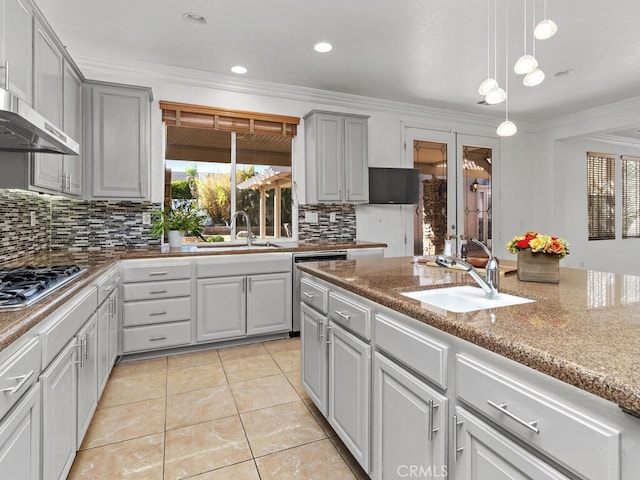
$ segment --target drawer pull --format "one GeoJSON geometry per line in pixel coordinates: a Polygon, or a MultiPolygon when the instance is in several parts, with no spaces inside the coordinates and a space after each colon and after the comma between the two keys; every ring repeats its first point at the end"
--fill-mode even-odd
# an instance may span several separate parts
{"type": "Polygon", "coordinates": [[[13,387],[11,387],[0,389],[0,392],[4,392],[10,394],[8,395],[13,395],[23,387],[36,372],[32,369],[30,372],[24,375],[11,378],[13,380],[18,380],[18,383],[13,387]]]}
{"type": "Polygon", "coordinates": [[[157,341],[166,340],[167,338],[167,336],[158,336],[154,337],[151,337],[150,336],[149,341],[157,341]]]}
{"type": "Polygon", "coordinates": [[[514,414],[507,410],[507,404],[505,403],[497,404],[489,400],[488,399],[487,403],[494,408],[498,410],[502,413],[506,415],[531,431],[536,434],[540,434],[540,429],[537,428],[537,421],[528,422],[520,418],[514,414]]]}
{"type": "Polygon", "coordinates": [[[465,422],[458,422],[458,418],[457,415],[453,415],[453,435],[454,457],[454,462],[456,462],[458,453],[461,453],[464,449],[464,447],[458,447],[458,427],[462,425],[465,422]]]}
{"type": "Polygon", "coordinates": [[[151,272],[150,271],[149,276],[161,276],[166,275],[169,273],[166,271],[159,271],[155,272],[151,272]]]}
{"type": "Polygon", "coordinates": [[[166,288],[165,290],[155,290],[148,292],[151,294],[166,294],[167,292],[166,288]]]}
{"type": "Polygon", "coordinates": [[[108,292],[112,290],[113,289],[113,285],[111,285],[103,287],[103,291],[105,292],[108,292]]]}
{"type": "Polygon", "coordinates": [[[165,311],[161,311],[157,312],[152,312],[148,315],[151,316],[158,316],[165,315],[169,312],[165,311]]]}
{"type": "Polygon", "coordinates": [[[326,343],[327,345],[331,344],[331,339],[330,341],[331,335],[330,337],[331,327],[327,326],[326,331],[326,343]]]}
{"type": "Polygon", "coordinates": [[[311,299],[316,297],[316,295],[306,292],[303,291],[302,294],[304,296],[311,299]]]}
{"type": "Polygon", "coordinates": [[[334,310],[334,313],[338,315],[338,316],[342,318],[346,321],[350,321],[351,317],[351,316],[341,311],[334,310]]]}

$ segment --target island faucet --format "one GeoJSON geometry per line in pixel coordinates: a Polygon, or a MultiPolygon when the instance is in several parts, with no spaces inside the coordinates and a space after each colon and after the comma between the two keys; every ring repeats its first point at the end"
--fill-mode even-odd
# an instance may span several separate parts
{"type": "Polygon", "coordinates": [[[249,217],[247,213],[243,211],[238,211],[231,217],[231,223],[229,229],[233,230],[237,222],[237,217],[241,214],[244,218],[246,223],[247,231],[247,247],[252,247],[252,238],[250,221],[249,217]]]}
{"type": "Polygon", "coordinates": [[[493,299],[498,298],[499,277],[498,262],[486,246],[481,242],[474,238],[470,239],[482,247],[485,252],[490,256],[486,266],[486,275],[484,279],[477,273],[472,265],[463,260],[451,256],[437,255],[435,261],[438,266],[451,269],[460,270],[469,274],[484,291],[486,298],[493,299]]]}

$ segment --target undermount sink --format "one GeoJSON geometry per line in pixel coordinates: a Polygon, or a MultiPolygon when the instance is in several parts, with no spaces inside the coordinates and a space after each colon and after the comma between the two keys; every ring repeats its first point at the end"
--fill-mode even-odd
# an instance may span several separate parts
{"type": "Polygon", "coordinates": [[[460,313],[502,307],[534,302],[536,301],[527,298],[503,293],[499,294],[498,298],[492,299],[486,298],[484,291],[480,288],[472,286],[460,286],[430,289],[401,293],[405,296],[448,311],[460,313]]]}
{"type": "Polygon", "coordinates": [[[226,243],[217,245],[197,246],[199,245],[190,246],[184,245],[182,249],[191,252],[216,252],[220,251],[243,250],[272,249],[280,248],[280,246],[272,243],[253,243],[251,247],[247,246],[245,242],[241,243],[236,243],[232,244],[226,243]]]}

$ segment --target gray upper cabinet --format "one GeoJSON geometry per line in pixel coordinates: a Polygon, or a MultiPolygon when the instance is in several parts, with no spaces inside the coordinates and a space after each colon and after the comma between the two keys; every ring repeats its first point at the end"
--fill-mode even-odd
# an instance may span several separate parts
{"type": "Polygon", "coordinates": [[[31,4],[23,0],[0,0],[0,69],[2,86],[25,101],[30,105],[32,104],[32,88],[33,84],[32,71],[32,36],[33,32],[32,9],[31,4]],[[5,85],[5,79],[8,79],[8,85],[5,85]]]}
{"type": "Polygon", "coordinates": [[[87,193],[87,198],[104,199],[146,199],[149,195],[150,171],[150,103],[152,96],[150,88],[105,83],[89,82],[84,85],[85,133],[84,152],[86,172],[85,177],[86,185],[91,187],[87,193]]]}
{"type": "MultiPolygon", "coordinates": [[[[70,137],[79,142],[82,140],[83,113],[82,106],[82,82],[69,62],[65,61],[63,73],[63,129],[70,137]]],[[[82,174],[83,170],[82,165],[82,152],[78,155],[63,155],[63,192],[76,196],[82,196],[82,174]]]]}
{"type": "Polygon", "coordinates": [[[329,112],[311,111],[305,118],[306,196],[306,203],[328,202],[363,203],[368,202],[368,151],[367,116],[339,114],[329,112]]]}

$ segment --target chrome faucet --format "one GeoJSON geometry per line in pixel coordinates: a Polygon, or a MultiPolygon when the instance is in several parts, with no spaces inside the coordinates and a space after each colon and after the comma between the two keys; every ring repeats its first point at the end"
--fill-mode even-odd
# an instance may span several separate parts
{"type": "Polygon", "coordinates": [[[463,260],[451,256],[437,255],[435,261],[440,267],[463,271],[469,274],[484,291],[486,298],[493,299],[498,298],[499,294],[498,290],[499,286],[499,273],[497,261],[485,245],[476,239],[472,238],[473,242],[481,246],[485,252],[489,255],[489,260],[486,266],[486,275],[484,279],[478,274],[472,265],[463,260]]]}
{"type": "Polygon", "coordinates": [[[243,211],[237,211],[232,217],[230,226],[230,230],[233,230],[236,225],[238,216],[241,215],[244,217],[246,223],[247,231],[247,247],[252,247],[252,237],[250,221],[249,217],[247,213],[243,211]]]}

